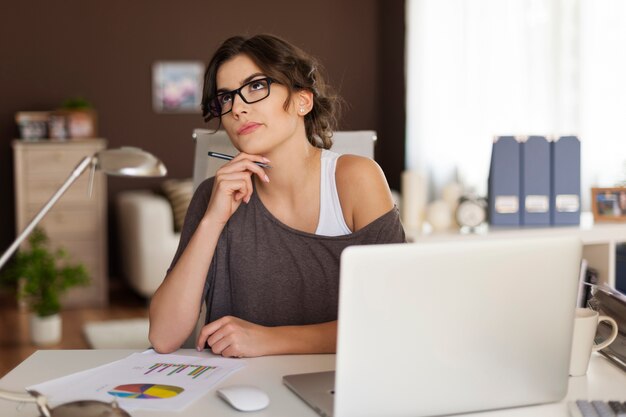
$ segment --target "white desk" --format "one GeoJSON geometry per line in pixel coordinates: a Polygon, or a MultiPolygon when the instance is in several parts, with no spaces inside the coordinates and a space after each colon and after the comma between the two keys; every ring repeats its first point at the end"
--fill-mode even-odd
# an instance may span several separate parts
{"type": "MultiPolygon", "coordinates": [[[[282,375],[294,373],[323,371],[334,369],[335,355],[291,355],[245,359],[246,367],[222,381],[222,385],[241,384],[254,384],[265,390],[271,398],[271,405],[264,410],[252,413],[243,413],[235,411],[218,398],[213,390],[177,415],[188,417],[229,416],[249,416],[313,417],[318,415],[282,384],[282,375]]],[[[568,417],[566,400],[586,399],[593,400],[626,400],[626,373],[614,366],[598,353],[593,355],[588,374],[583,377],[570,378],[567,399],[559,403],[471,414],[472,417],[568,417]]],[[[0,388],[17,392],[23,392],[24,387],[123,358],[136,351],[133,350],[42,350],[35,353],[0,380],[0,388]]],[[[38,416],[34,403],[28,403],[18,410],[17,403],[0,400],[0,417],[21,416],[38,416]]],[[[164,416],[168,413],[149,411],[135,411],[131,414],[135,417],[150,416],[164,416]]],[[[194,350],[181,350],[179,354],[198,356],[207,356],[205,352],[199,353],[194,350]]]]}

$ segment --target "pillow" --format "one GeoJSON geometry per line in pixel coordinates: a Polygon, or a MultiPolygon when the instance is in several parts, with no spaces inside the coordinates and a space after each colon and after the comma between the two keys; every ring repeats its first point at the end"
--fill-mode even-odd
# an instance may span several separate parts
{"type": "Polygon", "coordinates": [[[188,179],[169,179],[164,181],[161,187],[165,196],[172,206],[174,223],[174,228],[176,232],[181,232],[187,210],[193,194],[193,182],[191,178],[188,179]]]}

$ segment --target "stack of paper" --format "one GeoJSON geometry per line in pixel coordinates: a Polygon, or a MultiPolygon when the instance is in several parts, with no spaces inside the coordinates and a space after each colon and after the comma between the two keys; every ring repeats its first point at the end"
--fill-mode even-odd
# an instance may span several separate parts
{"type": "Polygon", "coordinates": [[[116,400],[122,408],[127,410],[140,409],[167,411],[180,411],[202,396],[221,380],[237,370],[245,367],[245,362],[239,359],[209,358],[175,355],[163,355],[150,350],[143,353],[135,353],[124,359],[91,369],[28,387],[45,395],[52,407],[72,401],[83,400],[97,400],[108,402],[116,400]]]}

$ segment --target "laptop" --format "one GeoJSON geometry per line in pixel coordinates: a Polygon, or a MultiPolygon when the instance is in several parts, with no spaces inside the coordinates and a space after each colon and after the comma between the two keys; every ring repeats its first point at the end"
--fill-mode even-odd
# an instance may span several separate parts
{"type": "Polygon", "coordinates": [[[536,238],[493,238],[482,240],[358,246],[345,248],[341,257],[336,373],[328,372],[284,376],[283,383],[323,416],[347,417],[388,416],[432,416],[538,404],[562,400],[567,391],[569,364],[582,246],[577,237],[540,237],[536,238]]]}

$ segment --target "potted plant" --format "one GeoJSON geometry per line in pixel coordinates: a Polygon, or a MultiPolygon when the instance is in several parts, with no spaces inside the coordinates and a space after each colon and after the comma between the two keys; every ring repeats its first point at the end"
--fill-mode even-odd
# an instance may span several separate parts
{"type": "Polygon", "coordinates": [[[83,264],[68,264],[69,256],[63,248],[52,252],[48,246],[48,239],[42,228],[35,228],[28,240],[29,248],[19,250],[0,277],[2,283],[17,288],[17,294],[18,302],[25,302],[31,311],[30,322],[31,340],[38,345],[46,345],[58,343],[61,338],[61,318],[59,314],[61,307],[60,296],[70,288],[79,285],[86,285],[90,279],[83,264]]]}
{"type": "Polygon", "coordinates": [[[74,98],[69,98],[63,102],[61,112],[66,114],[68,134],[70,138],[94,138],[97,134],[97,118],[96,113],[90,102],[80,97],[76,97],[74,98]]]}

